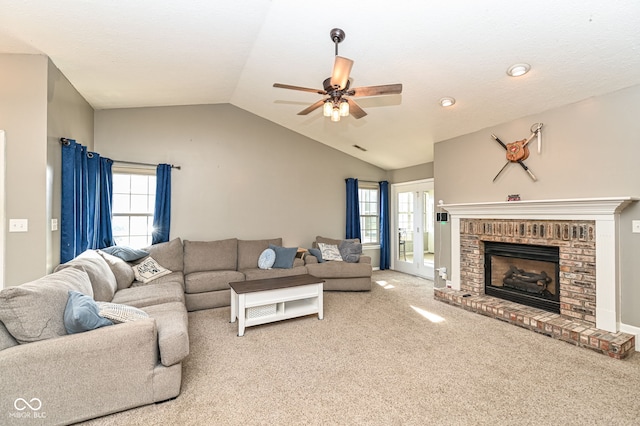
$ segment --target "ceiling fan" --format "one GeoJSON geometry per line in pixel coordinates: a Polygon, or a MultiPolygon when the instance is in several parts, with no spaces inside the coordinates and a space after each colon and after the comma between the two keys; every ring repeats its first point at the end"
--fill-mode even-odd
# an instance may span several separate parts
{"type": "Polygon", "coordinates": [[[342,29],[335,28],[330,31],[331,38],[335,45],[335,61],[331,76],[323,81],[323,89],[316,89],[277,83],[273,87],[316,93],[327,97],[316,102],[298,113],[298,115],[306,115],[322,106],[324,116],[331,117],[331,121],[340,121],[341,117],[352,115],[357,119],[368,115],[351,97],[358,97],[398,94],[402,93],[402,84],[393,84],[350,88],[349,75],[354,61],[344,57],[338,56],[338,44],[344,40],[346,35],[342,29]]]}

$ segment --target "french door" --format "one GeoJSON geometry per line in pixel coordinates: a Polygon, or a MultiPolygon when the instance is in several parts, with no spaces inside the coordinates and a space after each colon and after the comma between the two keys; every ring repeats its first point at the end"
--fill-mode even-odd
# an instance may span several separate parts
{"type": "Polygon", "coordinates": [[[433,179],[403,184],[393,184],[392,189],[392,194],[394,201],[392,236],[394,240],[392,254],[393,258],[392,269],[430,279],[434,279],[434,216],[433,179]]]}

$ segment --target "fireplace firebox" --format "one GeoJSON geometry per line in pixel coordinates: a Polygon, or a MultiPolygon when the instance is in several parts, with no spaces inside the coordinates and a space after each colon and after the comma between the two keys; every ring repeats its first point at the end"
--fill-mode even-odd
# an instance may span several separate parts
{"type": "Polygon", "coordinates": [[[559,289],[559,247],[484,241],[485,262],[485,294],[560,314],[559,289]]]}

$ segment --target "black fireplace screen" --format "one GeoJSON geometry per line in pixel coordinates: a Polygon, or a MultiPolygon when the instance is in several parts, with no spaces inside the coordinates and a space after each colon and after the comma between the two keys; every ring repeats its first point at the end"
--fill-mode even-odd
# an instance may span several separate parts
{"type": "Polygon", "coordinates": [[[485,242],[485,290],[486,294],[553,312],[560,313],[559,298],[559,248],[552,246],[541,246],[507,243],[485,242]]]}

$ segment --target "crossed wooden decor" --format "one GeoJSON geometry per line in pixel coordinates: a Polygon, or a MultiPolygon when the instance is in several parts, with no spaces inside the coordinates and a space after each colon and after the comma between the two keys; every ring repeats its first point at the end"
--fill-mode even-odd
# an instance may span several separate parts
{"type": "Polygon", "coordinates": [[[506,155],[507,161],[494,178],[493,183],[510,163],[518,163],[529,175],[533,181],[537,181],[537,179],[531,170],[526,166],[524,162],[529,156],[530,152],[528,146],[529,142],[535,137],[537,136],[538,142],[538,155],[541,151],[541,129],[544,123],[536,123],[531,126],[531,134],[528,138],[506,144],[501,141],[495,134],[491,134],[491,137],[497,141],[506,151],[506,155]]]}

